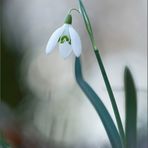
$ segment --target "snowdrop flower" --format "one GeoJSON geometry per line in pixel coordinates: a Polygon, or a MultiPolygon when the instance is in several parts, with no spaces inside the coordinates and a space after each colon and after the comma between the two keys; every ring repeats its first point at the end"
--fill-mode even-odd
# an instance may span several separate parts
{"type": "Polygon", "coordinates": [[[72,26],[71,23],[72,25],[72,16],[69,14],[68,14],[65,20],[65,22],[63,26],[59,28],[53,33],[48,41],[46,49],[46,54],[48,54],[54,49],[57,44],[59,45],[59,51],[61,55],[63,58],[67,58],[71,53],[73,50],[73,54],[74,53],[76,57],[79,57],[81,53],[82,48],[81,46],[81,42],[80,38],[78,34],[72,26]]]}

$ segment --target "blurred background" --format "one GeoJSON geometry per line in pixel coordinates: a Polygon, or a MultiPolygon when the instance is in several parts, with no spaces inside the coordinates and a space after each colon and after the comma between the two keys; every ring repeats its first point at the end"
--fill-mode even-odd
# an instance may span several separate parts
{"type": "MultiPolygon", "coordinates": [[[[70,8],[78,8],[77,0],[23,0],[3,0],[0,7],[1,13],[1,85],[0,118],[0,135],[1,143],[5,144],[9,144],[13,147],[30,148],[34,147],[39,148],[62,148],[109,148],[110,144],[101,121],[90,103],[76,83],[74,73],[74,54],[65,60],[59,55],[58,46],[49,56],[45,55],[45,48],[48,40],[53,31],[62,25],[65,17],[70,8]]],[[[147,139],[147,62],[147,0],[105,0],[92,0],[94,1],[84,0],[85,5],[91,21],[97,45],[99,49],[114,92],[121,116],[123,124],[125,123],[125,105],[123,79],[123,73],[126,65],[130,67],[136,83],[138,99],[138,147],[145,148],[148,146],[147,139]]],[[[96,60],[81,16],[73,11],[73,26],[78,31],[82,41],[83,50],[81,58],[85,78],[102,99],[109,111],[114,120],[115,119],[103,80],[96,60]]]]}

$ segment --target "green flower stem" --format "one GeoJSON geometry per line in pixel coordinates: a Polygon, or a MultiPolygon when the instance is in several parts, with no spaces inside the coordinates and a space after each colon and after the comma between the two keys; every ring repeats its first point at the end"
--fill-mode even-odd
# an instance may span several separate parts
{"type": "Polygon", "coordinates": [[[118,127],[123,143],[124,146],[125,144],[125,136],[124,131],[121,120],[117,105],[115,99],[111,86],[106,73],[101,57],[98,49],[95,48],[94,51],[96,57],[101,71],[106,87],[109,95],[110,99],[113,109],[116,119],[118,127]]]}
{"type": "Polygon", "coordinates": [[[76,11],[76,12],[80,13],[78,9],[74,8],[73,8],[69,10],[69,14],[71,14],[72,11],[76,11]]]}

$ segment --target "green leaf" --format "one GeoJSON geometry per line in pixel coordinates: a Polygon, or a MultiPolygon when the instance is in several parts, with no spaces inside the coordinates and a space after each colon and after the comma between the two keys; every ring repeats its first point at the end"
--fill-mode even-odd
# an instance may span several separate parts
{"type": "Polygon", "coordinates": [[[121,140],[119,134],[111,117],[106,108],[101,100],[94,91],[89,85],[83,78],[81,70],[81,67],[80,58],[76,58],[75,63],[75,74],[77,82],[78,83],[80,87],[88,98],[92,104],[98,114],[99,115],[102,122],[106,131],[111,144],[113,148],[122,148],[121,140]]]}
{"type": "Polygon", "coordinates": [[[126,106],[126,144],[127,148],[136,148],[137,146],[137,97],[135,85],[132,75],[129,69],[128,68],[128,67],[125,68],[124,77],[125,92],[126,106]]]}
{"type": "Polygon", "coordinates": [[[91,39],[92,41],[93,35],[91,24],[88,16],[83,4],[81,0],[79,0],[79,6],[80,12],[82,15],[86,28],[91,39]]]}
{"type": "Polygon", "coordinates": [[[122,124],[122,123],[119,112],[116,102],[111,86],[106,72],[104,66],[103,62],[102,61],[101,57],[99,53],[99,50],[96,50],[95,52],[96,58],[98,62],[102,75],[103,78],[108,92],[108,94],[110,98],[110,99],[113,109],[116,119],[118,127],[119,132],[122,139],[122,142],[124,146],[125,144],[125,137],[124,130],[122,124]]]}

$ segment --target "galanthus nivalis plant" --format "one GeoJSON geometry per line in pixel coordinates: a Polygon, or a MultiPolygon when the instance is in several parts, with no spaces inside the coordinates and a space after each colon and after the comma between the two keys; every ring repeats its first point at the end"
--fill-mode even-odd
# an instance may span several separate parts
{"type": "Polygon", "coordinates": [[[81,46],[81,42],[80,38],[78,34],[72,26],[72,18],[71,14],[68,14],[66,17],[65,21],[63,26],[57,29],[51,36],[47,44],[46,50],[46,54],[50,53],[55,47],[58,43],[59,45],[59,51],[61,55],[63,58],[67,58],[72,52],[73,50],[73,54],[74,53],[76,57],[79,57],[81,53],[82,48],[81,46]]]}
{"type": "Polygon", "coordinates": [[[75,62],[75,72],[76,80],[80,87],[87,97],[95,109],[99,116],[105,129],[111,144],[113,148],[136,148],[137,146],[137,136],[136,132],[137,124],[137,100],[135,84],[130,71],[127,67],[125,68],[124,79],[126,106],[126,121],[125,130],[124,132],[123,126],[114,95],[108,78],[101,58],[100,53],[95,43],[95,41],[90,21],[84,6],[81,0],[77,0],[79,1],[79,10],[75,9],[71,9],[65,20],[65,21],[64,25],[56,30],[51,36],[49,40],[46,48],[46,52],[47,54],[51,52],[55,47],[58,43],[59,45],[59,50],[62,57],[65,58],[67,57],[71,54],[72,50],[76,57],[75,62]],[[72,18],[71,14],[70,14],[72,10],[74,10],[78,11],[81,15],[84,21],[86,29],[88,33],[92,46],[92,50],[95,54],[98,63],[105,83],[106,87],[111,103],[114,113],[117,124],[117,127],[104,104],[100,98],[90,86],[83,78],[82,72],[81,69],[81,64],[79,56],[80,56],[82,50],[80,37],[79,36],[77,32],[73,29],[72,24],[72,18]]]}

